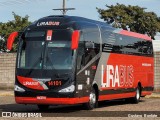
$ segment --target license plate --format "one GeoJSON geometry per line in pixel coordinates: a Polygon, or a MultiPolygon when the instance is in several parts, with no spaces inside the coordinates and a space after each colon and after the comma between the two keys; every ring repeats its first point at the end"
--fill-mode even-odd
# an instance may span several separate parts
{"type": "Polygon", "coordinates": [[[46,96],[37,96],[37,100],[45,100],[46,98],[46,96]]]}

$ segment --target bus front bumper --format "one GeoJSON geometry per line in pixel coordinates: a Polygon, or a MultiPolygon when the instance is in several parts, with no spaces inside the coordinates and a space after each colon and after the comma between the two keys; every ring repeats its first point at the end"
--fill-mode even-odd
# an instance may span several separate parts
{"type": "Polygon", "coordinates": [[[21,104],[47,104],[51,105],[52,104],[67,105],[71,104],[69,105],[74,104],[85,103],[89,101],[89,97],[72,98],[47,98],[40,96],[38,97],[15,97],[15,99],[16,103],[21,104]]]}

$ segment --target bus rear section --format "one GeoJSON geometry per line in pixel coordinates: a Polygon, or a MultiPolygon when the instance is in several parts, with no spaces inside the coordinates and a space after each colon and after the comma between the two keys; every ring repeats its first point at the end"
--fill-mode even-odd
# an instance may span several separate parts
{"type": "Polygon", "coordinates": [[[129,98],[136,103],[138,103],[141,96],[151,95],[150,94],[152,93],[154,86],[154,82],[153,84],[154,78],[154,66],[153,51],[152,42],[150,38],[144,35],[139,34],[122,30],[117,31],[117,30],[113,33],[106,30],[106,28],[102,28],[102,41],[103,39],[102,55],[100,59],[98,68],[100,72],[96,73],[97,78],[95,79],[101,79],[101,87],[100,87],[102,92],[100,92],[99,100],[104,100],[108,99],[109,100],[114,99],[129,98]]]}
{"type": "MultiPolygon", "coordinates": [[[[129,98],[137,104],[141,96],[149,95],[153,90],[153,51],[151,39],[142,35],[125,31],[115,29],[103,23],[79,17],[61,16],[49,16],[39,20],[26,28],[19,36],[19,43],[17,55],[15,85],[15,97],[16,103],[23,104],[36,104],[41,109],[47,109],[51,105],[58,104],[62,105],[67,104],[77,104],[84,103],[87,109],[94,109],[97,105],[98,101],[118,99],[125,98],[129,98]]],[[[8,39],[7,47],[11,49],[14,40],[18,33],[14,32],[8,39]]]]}

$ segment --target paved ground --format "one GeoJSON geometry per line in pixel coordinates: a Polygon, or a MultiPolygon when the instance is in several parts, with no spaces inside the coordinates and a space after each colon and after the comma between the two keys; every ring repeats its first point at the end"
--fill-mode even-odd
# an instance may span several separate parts
{"type": "MultiPolygon", "coordinates": [[[[126,102],[122,100],[114,101],[108,101],[100,103],[98,108],[95,109],[91,111],[87,111],[81,106],[83,105],[67,106],[51,106],[48,111],[44,112],[38,110],[37,106],[33,105],[23,105],[15,104],[13,93],[14,92],[8,91],[9,92],[0,91],[0,116],[2,115],[1,112],[9,112],[17,114],[18,113],[27,114],[27,115],[31,113],[41,113],[42,117],[43,118],[38,118],[39,120],[44,119],[42,120],[47,120],[52,119],[48,117],[51,117],[57,120],[61,119],[66,120],[73,119],[78,120],[83,118],[83,120],[96,119],[102,120],[111,119],[109,120],[119,119],[119,118],[120,117],[124,117],[120,120],[125,120],[146,119],[144,120],[149,119],[147,120],[153,119],[160,120],[160,118],[157,118],[156,115],[160,116],[160,94],[154,94],[151,96],[147,96],[146,98],[142,98],[139,104],[135,104],[127,103],[126,102]]],[[[28,119],[26,118],[19,118],[16,117],[11,119],[28,119]]],[[[0,119],[7,119],[5,118],[4,118],[0,117],[0,119]]]]}

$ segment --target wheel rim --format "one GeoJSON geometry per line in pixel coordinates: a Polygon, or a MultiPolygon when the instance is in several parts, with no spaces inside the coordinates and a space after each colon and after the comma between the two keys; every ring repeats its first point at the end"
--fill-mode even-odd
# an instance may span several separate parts
{"type": "Polygon", "coordinates": [[[90,95],[89,99],[90,97],[90,105],[94,105],[96,102],[96,97],[95,93],[91,92],[90,95]]]}
{"type": "Polygon", "coordinates": [[[140,93],[139,88],[137,88],[136,93],[136,99],[139,100],[140,98],[140,93]]]}

